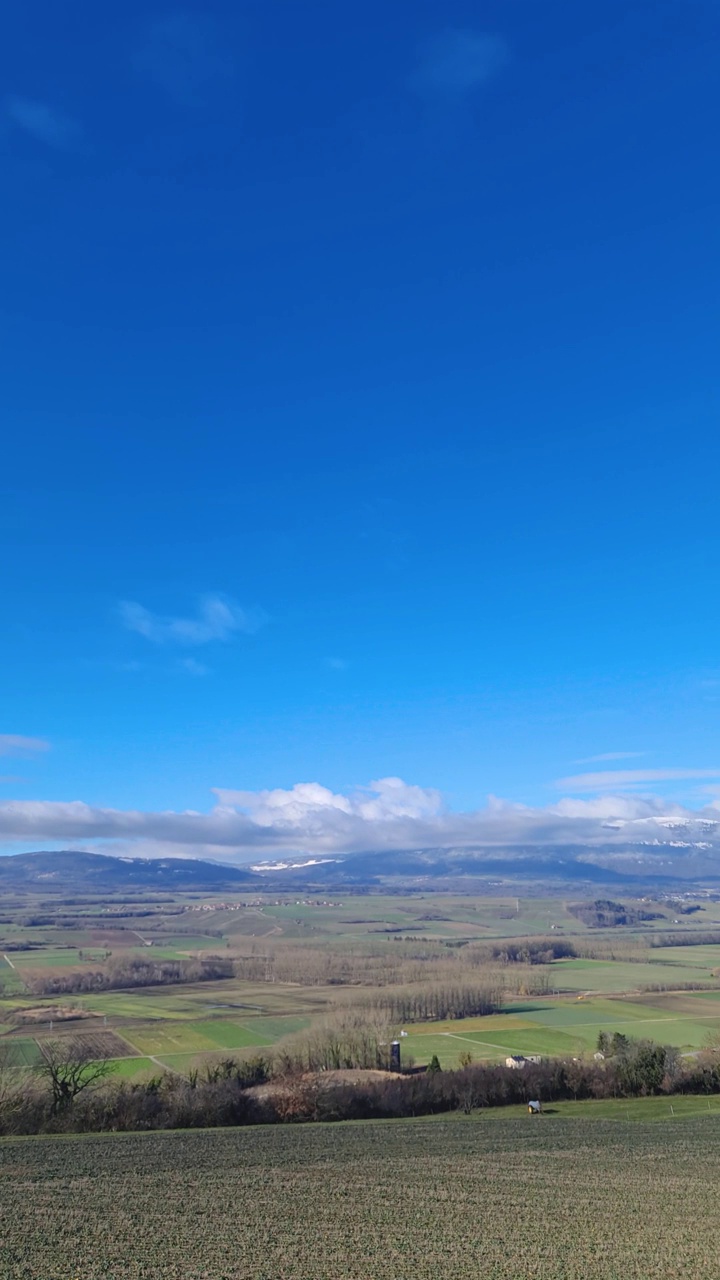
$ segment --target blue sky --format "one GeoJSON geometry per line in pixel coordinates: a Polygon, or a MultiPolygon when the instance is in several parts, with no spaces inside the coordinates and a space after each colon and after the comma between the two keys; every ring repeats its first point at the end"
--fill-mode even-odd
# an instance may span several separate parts
{"type": "MultiPolygon", "coordinates": [[[[617,795],[604,809],[712,805],[720,787],[717,557],[719,205],[716,131],[720,37],[716,0],[423,2],[208,4],[199,7],[30,0],[7,13],[1,61],[3,409],[0,831],[12,849],[117,837],[152,853],[181,838],[157,818],[167,811],[240,812],[269,830],[265,792],[311,816],[291,837],[306,847],[324,839],[326,811],[363,814],[359,845],[388,842],[373,820],[481,811],[489,794],[542,813],[617,795]],[[357,790],[384,778],[404,778],[406,789],[357,790]]],[[[192,835],[186,846],[214,850],[214,838],[192,835]]]]}

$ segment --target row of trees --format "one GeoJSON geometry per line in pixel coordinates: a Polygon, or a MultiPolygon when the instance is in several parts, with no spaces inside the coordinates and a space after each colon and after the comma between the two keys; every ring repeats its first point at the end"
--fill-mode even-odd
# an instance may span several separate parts
{"type": "Polygon", "coordinates": [[[569,905],[567,909],[570,913],[587,926],[595,928],[608,928],[628,926],[665,918],[663,912],[645,910],[608,899],[596,899],[590,902],[582,902],[569,905]]]}
{"type": "MultiPolygon", "coordinates": [[[[492,948],[486,944],[449,947],[437,940],[406,937],[400,945],[389,947],[384,943],[374,949],[345,947],[341,950],[328,947],[254,944],[249,952],[234,958],[236,977],[249,982],[292,982],[304,985],[385,988],[433,985],[438,986],[481,985],[487,989],[503,990],[512,995],[545,994],[550,988],[548,973],[541,970],[538,961],[509,963],[505,959],[493,959],[492,948]]],[[[555,945],[554,940],[538,940],[537,949],[555,945]]]]}
{"type": "Polygon", "coordinates": [[[74,968],[23,974],[28,991],[37,996],[50,996],[87,993],[160,985],[187,984],[234,977],[234,966],[230,959],[217,956],[191,960],[155,958],[149,955],[112,957],[100,968],[74,968]]]}
{"type": "Polygon", "coordinates": [[[492,960],[504,964],[525,964],[529,965],[548,964],[555,960],[574,957],[578,954],[572,942],[560,939],[537,939],[533,940],[524,940],[518,943],[506,942],[494,945],[489,949],[492,960]]]}
{"type": "Polygon", "coordinates": [[[385,1016],[389,1023],[399,1025],[430,1021],[440,1021],[487,1015],[499,1011],[503,1003],[503,992],[501,988],[474,983],[454,984],[437,983],[422,986],[387,990],[373,995],[363,1002],[363,1007],[370,1009],[377,1015],[385,1016]]]}
{"type": "Polygon", "coordinates": [[[625,1098],[662,1093],[720,1093],[720,1063],[714,1056],[682,1066],[673,1050],[644,1041],[627,1044],[624,1052],[606,1063],[550,1061],[518,1071],[499,1066],[468,1066],[456,1071],[429,1070],[423,1074],[370,1076],[346,1082],[319,1072],[298,1072],[296,1061],[290,1074],[267,1083],[280,1064],[261,1058],[239,1063],[230,1058],[190,1073],[187,1079],[170,1073],[141,1083],[128,1083],[107,1077],[107,1065],[89,1062],[66,1045],[45,1045],[43,1063],[33,1073],[0,1070],[0,1134],[70,1131],[128,1130],[401,1117],[502,1106],[540,1097],[544,1103],[579,1098],[625,1098]]]}

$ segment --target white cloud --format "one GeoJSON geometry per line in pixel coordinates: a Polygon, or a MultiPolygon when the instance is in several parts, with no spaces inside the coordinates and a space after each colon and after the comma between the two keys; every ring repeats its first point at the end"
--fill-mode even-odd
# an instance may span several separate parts
{"type": "Polygon", "coordinates": [[[82,135],[81,129],[77,122],[45,103],[12,95],[7,101],[6,108],[8,115],[15,125],[38,141],[50,147],[61,150],[71,149],[80,142],[82,135]]]}
{"type": "Polygon", "coordinates": [[[5,734],[0,734],[0,756],[20,757],[36,753],[41,753],[50,749],[50,743],[43,739],[19,735],[5,734]]]}
{"type": "Polygon", "coordinates": [[[509,60],[508,46],[502,38],[496,35],[465,30],[449,29],[421,47],[413,82],[416,88],[449,96],[464,96],[478,88],[498,72],[509,60]]]}
{"type": "Polygon", "coordinates": [[[398,778],[390,777],[371,782],[368,787],[348,796],[334,793],[317,783],[301,783],[288,790],[252,792],[214,789],[222,807],[247,812],[255,823],[262,827],[308,825],[318,831],[327,820],[332,824],[338,814],[370,823],[400,818],[421,819],[440,813],[442,805],[440,792],[409,785],[398,778]]]}
{"type": "Polygon", "coordinates": [[[578,764],[607,763],[622,760],[639,758],[646,754],[645,752],[629,751],[616,751],[612,752],[607,752],[579,759],[574,762],[578,764]]]}
{"type": "Polygon", "coordinates": [[[605,771],[580,774],[559,779],[554,784],[556,788],[575,791],[594,791],[656,782],[693,780],[709,778],[720,778],[720,768],[712,769],[672,769],[661,769],[605,771]]]}
{"type": "Polygon", "coordinates": [[[0,839],[28,844],[40,840],[62,846],[102,847],[107,851],[133,851],[156,857],[173,852],[233,861],[291,851],[331,854],[396,850],[485,848],[495,856],[501,850],[572,846],[588,849],[614,847],[621,850],[639,839],[649,850],[668,841],[668,821],[682,826],[700,819],[715,830],[720,851],[720,818],[713,805],[696,812],[657,797],[610,795],[589,799],[565,798],[546,808],[532,808],[492,798],[484,808],[470,812],[453,812],[444,807],[440,793],[389,776],[347,794],[334,792],[316,782],[299,783],[290,788],[255,792],[216,789],[217,805],[208,812],[147,812],[100,808],[80,802],[18,801],[0,802],[0,839]]]}
{"type": "Polygon", "coordinates": [[[155,614],[137,602],[128,601],[120,603],[119,610],[121,620],[126,628],[159,645],[170,644],[193,647],[206,644],[212,641],[227,641],[237,633],[253,634],[265,623],[266,617],[260,609],[245,610],[228,598],[218,595],[207,595],[200,600],[196,617],[167,617],[155,614]]]}

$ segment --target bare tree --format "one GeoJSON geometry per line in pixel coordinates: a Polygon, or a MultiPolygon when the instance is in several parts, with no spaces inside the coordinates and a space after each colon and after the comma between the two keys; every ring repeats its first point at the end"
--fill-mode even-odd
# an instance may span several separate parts
{"type": "Polygon", "coordinates": [[[37,1073],[49,1083],[52,1094],[51,1114],[55,1115],[69,1108],[80,1093],[101,1083],[113,1069],[109,1059],[94,1057],[92,1047],[76,1037],[64,1037],[60,1039],[40,1041],[42,1059],[36,1068],[37,1073]]]}

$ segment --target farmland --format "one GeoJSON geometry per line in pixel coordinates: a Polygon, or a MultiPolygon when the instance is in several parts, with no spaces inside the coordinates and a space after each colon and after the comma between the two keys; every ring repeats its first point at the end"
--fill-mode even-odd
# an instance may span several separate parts
{"type": "Polygon", "coordinates": [[[700,1050],[720,1027],[720,1003],[713,992],[681,992],[635,997],[540,998],[520,1003],[509,1003],[503,1013],[483,1018],[471,1018],[440,1024],[420,1024],[409,1027],[404,1047],[418,1063],[426,1062],[435,1054],[443,1067],[456,1067],[460,1053],[471,1053],[474,1060],[500,1060],[510,1054],[535,1054],[558,1057],[584,1056],[595,1048],[599,1032],[619,1032],[632,1037],[643,1037],[671,1045],[689,1053],[700,1050]]]}
{"type": "Polygon", "coordinates": [[[720,1236],[714,1182],[720,1151],[720,1118],[716,1115],[650,1121],[594,1118],[580,1104],[575,1115],[487,1117],[124,1136],[6,1140],[0,1146],[0,1272],[6,1280],[208,1280],[368,1280],[408,1280],[435,1275],[505,1280],[713,1280],[720,1272],[720,1236]]]}
{"type": "Polygon", "coordinates": [[[435,1056],[443,1067],[456,1067],[462,1054],[476,1061],[502,1061],[509,1053],[582,1058],[594,1051],[601,1030],[653,1038],[692,1054],[720,1032],[720,904],[707,898],[678,920],[669,909],[655,911],[656,920],[624,930],[591,930],[558,898],[492,898],[426,893],[395,895],[369,893],[334,899],[276,900],[267,895],[232,904],[209,897],[199,902],[182,895],[139,908],[78,902],[74,913],[53,912],[45,899],[35,911],[31,895],[1,927],[6,952],[0,966],[0,1042],[14,1064],[32,1065],[47,1036],[108,1034],[104,1042],[118,1072],[127,1077],[164,1067],[184,1075],[204,1060],[244,1056],[273,1047],[345,1009],[360,1007],[386,989],[423,990],[429,982],[491,984],[502,992],[502,1013],[443,1022],[413,1019],[390,1028],[395,1035],[404,1029],[403,1056],[421,1066],[435,1056]],[[71,992],[73,981],[121,962],[199,961],[212,954],[228,958],[236,975],[221,980],[71,992]],[[546,942],[572,952],[543,963],[509,962],[508,955],[544,933],[546,942]],[[42,993],[58,984],[70,994],[55,999],[42,993]],[[693,945],[667,945],[678,939],[693,945]]]}

